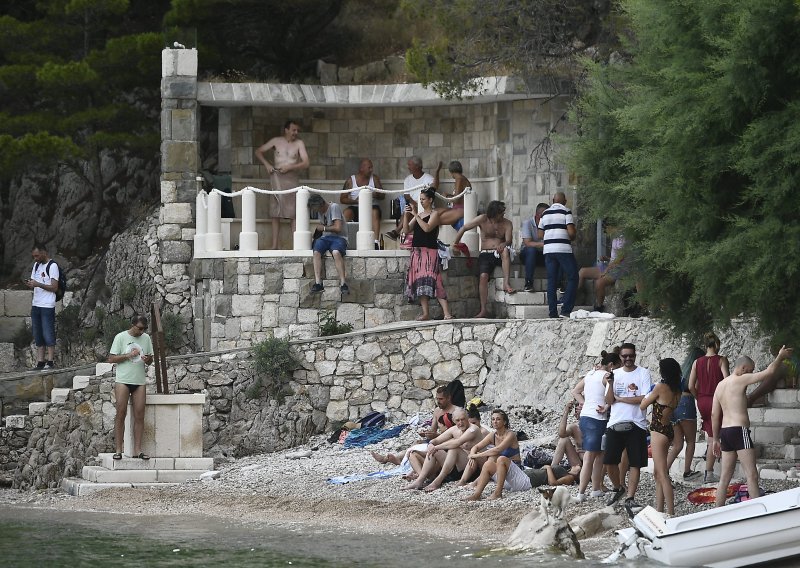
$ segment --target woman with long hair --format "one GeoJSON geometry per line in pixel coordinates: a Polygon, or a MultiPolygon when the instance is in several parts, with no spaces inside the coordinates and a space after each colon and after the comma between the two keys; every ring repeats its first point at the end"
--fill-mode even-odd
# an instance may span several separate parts
{"type": "Polygon", "coordinates": [[[705,355],[697,359],[692,366],[689,381],[689,389],[695,398],[699,412],[702,418],[702,429],[706,434],[707,446],[704,483],[718,482],[718,478],[713,472],[714,465],[716,460],[710,442],[713,435],[711,417],[714,393],[719,382],[729,375],[729,363],[726,357],[719,355],[721,345],[718,337],[712,332],[708,332],[704,336],[705,355]]]}
{"type": "Polygon", "coordinates": [[[413,246],[408,267],[405,296],[411,303],[419,298],[423,313],[415,319],[418,321],[430,320],[429,298],[436,297],[442,308],[445,320],[454,319],[450,313],[446,292],[443,285],[441,265],[438,252],[438,228],[440,224],[439,213],[433,207],[435,191],[432,187],[421,191],[418,208],[414,210],[410,205],[405,206],[408,214],[403,216],[403,231],[406,235],[413,230],[413,246]]]}
{"type": "Polygon", "coordinates": [[[466,500],[479,500],[482,493],[489,481],[496,481],[496,487],[489,499],[500,499],[504,488],[510,491],[518,491],[529,490],[531,486],[529,477],[523,472],[518,439],[515,431],[511,430],[508,415],[500,409],[492,411],[491,424],[496,431],[488,435],[471,449],[469,455],[469,460],[460,484],[472,474],[480,461],[483,461],[480,477],[474,482],[475,491],[466,500]]]}
{"type": "Polygon", "coordinates": [[[681,395],[681,367],[675,359],[667,358],[659,361],[659,368],[662,379],[640,403],[640,408],[645,411],[651,404],[653,407],[650,424],[652,457],[654,464],[653,470],[656,483],[656,509],[660,512],[664,512],[666,503],[666,514],[674,515],[674,494],[668,468],[668,455],[669,447],[674,437],[674,430],[670,419],[672,413],[677,406],[681,395]]]}
{"type": "Polygon", "coordinates": [[[703,351],[695,346],[690,349],[681,367],[682,380],[681,385],[682,395],[677,407],[673,413],[672,418],[675,437],[668,456],[668,471],[685,446],[683,480],[690,480],[700,475],[699,471],[692,470],[692,466],[695,450],[697,430],[697,413],[695,399],[688,386],[692,366],[697,359],[703,355],[703,351]]]}
{"type": "Polygon", "coordinates": [[[604,496],[603,485],[604,466],[602,458],[603,454],[601,443],[608,419],[609,406],[605,401],[606,394],[609,384],[613,384],[613,370],[621,367],[621,359],[617,353],[602,351],[600,366],[583,377],[572,391],[573,396],[582,406],[579,422],[583,443],[583,466],[581,473],[577,498],[579,502],[585,500],[585,492],[591,479],[592,485],[591,497],[600,497],[604,496]]]}

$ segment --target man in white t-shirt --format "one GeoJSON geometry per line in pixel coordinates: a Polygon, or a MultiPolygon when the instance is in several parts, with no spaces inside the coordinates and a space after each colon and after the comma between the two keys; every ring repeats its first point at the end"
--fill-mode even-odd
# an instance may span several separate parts
{"type": "Polygon", "coordinates": [[[55,313],[56,295],[60,274],[58,265],[50,259],[45,245],[36,242],[32,250],[32,255],[34,262],[30,278],[25,280],[25,284],[33,291],[31,317],[32,331],[37,349],[37,370],[48,370],[54,368],[54,354],[56,341],[55,330],[55,313]],[[45,360],[45,350],[47,356],[45,360]]]}
{"type": "Polygon", "coordinates": [[[632,343],[622,343],[620,351],[620,357],[624,366],[613,371],[613,388],[609,390],[606,396],[606,402],[611,405],[609,420],[607,426],[604,459],[608,475],[613,484],[613,492],[607,504],[612,506],[626,491],[620,476],[619,465],[623,451],[627,450],[630,467],[628,478],[627,497],[625,501],[626,508],[635,513],[642,508],[634,500],[640,477],[640,469],[648,465],[647,439],[648,429],[645,411],[640,409],[640,403],[650,390],[652,385],[650,371],[635,364],[636,348],[632,343]]]}
{"type": "MultiPolygon", "coordinates": [[[[423,186],[428,186],[438,190],[439,182],[439,172],[442,166],[440,161],[435,172],[435,176],[427,173],[422,170],[422,159],[418,156],[413,156],[408,159],[407,166],[409,174],[404,180],[404,190],[408,190],[399,197],[401,215],[412,215],[404,212],[406,204],[410,204],[414,207],[416,207],[423,186]]],[[[400,232],[396,229],[384,234],[389,238],[393,240],[397,240],[400,232]]],[[[402,216],[398,221],[398,227],[402,225],[402,216]]]]}

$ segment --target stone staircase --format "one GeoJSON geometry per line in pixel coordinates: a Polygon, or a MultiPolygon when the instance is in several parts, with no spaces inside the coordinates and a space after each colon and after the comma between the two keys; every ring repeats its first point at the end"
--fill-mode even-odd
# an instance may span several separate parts
{"type": "MultiPolygon", "coordinates": [[[[205,402],[205,394],[174,394],[168,395],[148,394],[145,411],[145,430],[142,442],[142,450],[152,457],[148,461],[132,457],[132,409],[129,405],[125,426],[124,454],[122,460],[113,460],[113,453],[102,453],[92,460],[97,464],[83,466],[80,478],[63,478],[62,491],[75,496],[82,496],[95,491],[111,488],[126,488],[181,483],[190,479],[198,479],[214,468],[214,459],[203,457],[202,413],[205,402]]],[[[10,415],[5,418],[6,426],[23,430],[29,420],[41,422],[50,405],[66,403],[71,392],[86,389],[93,377],[99,377],[111,372],[114,366],[108,363],[97,363],[94,369],[83,369],[84,373],[94,370],[94,374],[73,375],[71,389],[63,386],[51,388],[48,402],[29,402],[27,414],[10,415]]],[[[103,429],[113,428],[115,410],[111,402],[111,391],[109,386],[103,406],[103,429]]]]}
{"type": "MultiPolygon", "coordinates": [[[[761,479],[774,479],[778,480],[795,479],[800,482],[798,467],[800,463],[800,435],[797,431],[800,427],[800,390],[779,388],[768,395],[766,407],[748,409],[751,433],[758,455],[757,466],[761,479]]],[[[704,440],[697,443],[692,468],[703,472],[707,442],[704,440]]],[[[671,471],[674,479],[680,479],[684,468],[685,459],[682,453],[673,464],[671,471]]],[[[734,479],[745,479],[737,461],[734,479]]],[[[715,472],[719,475],[719,462],[715,466],[715,472]]]]}
{"type": "MultiPolygon", "coordinates": [[[[531,293],[522,291],[525,285],[524,272],[524,267],[514,264],[511,270],[510,286],[517,291],[513,294],[509,294],[503,291],[505,284],[501,268],[496,268],[490,281],[489,298],[490,304],[494,303],[494,309],[497,317],[503,317],[511,319],[545,319],[549,317],[549,308],[547,302],[547,279],[545,270],[538,266],[534,273],[534,289],[531,293]]],[[[573,310],[584,309],[590,311],[592,306],[579,305],[575,304],[573,310]]],[[[578,293],[578,299],[591,298],[591,295],[578,293]]]]}

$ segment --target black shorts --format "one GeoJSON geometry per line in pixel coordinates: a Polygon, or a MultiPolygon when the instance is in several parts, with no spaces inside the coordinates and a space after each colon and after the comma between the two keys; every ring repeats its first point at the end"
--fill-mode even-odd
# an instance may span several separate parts
{"type": "Polygon", "coordinates": [[[480,252],[478,259],[478,264],[479,274],[487,273],[487,274],[491,275],[495,267],[501,266],[502,263],[501,258],[496,257],[494,252],[480,252]]]}
{"type": "Polygon", "coordinates": [[[142,387],[146,385],[131,384],[123,383],[119,383],[117,384],[122,384],[128,388],[129,394],[133,394],[139,387],[142,387]]]}
{"type": "MultiPolygon", "coordinates": [[[[442,483],[447,483],[456,481],[460,480],[463,474],[463,470],[458,470],[455,466],[451,471],[445,478],[442,483]]],[[[465,482],[471,482],[478,478],[480,474],[480,469],[476,467],[469,479],[466,479],[465,482]]]]}
{"type": "Polygon", "coordinates": [[[720,446],[722,451],[736,451],[746,449],[752,449],[753,445],[749,429],[745,427],[734,426],[721,428],[720,433],[720,446]]]}
{"type": "Polygon", "coordinates": [[[607,465],[619,465],[623,451],[627,450],[629,463],[631,467],[641,468],[648,466],[647,437],[647,431],[637,426],[633,426],[631,430],[623,432],[613,430],[609,428],[605,432],[606,439],[605,450],[603,459],[603,463],[607,465]]]}
{"type": "MultiPolygon", "coordinates": [[[[352,205],[345,208],[345,210],[350,210],[353,214],[353,222],[357,222],[359,219],[358,210],[358,205],[352,205]]],[[[372,207],[373,210],[377,210],[378,212],[379,219],[382,218],[382,214],[381,209],[379,205],[373,204],[372,207]]]]}

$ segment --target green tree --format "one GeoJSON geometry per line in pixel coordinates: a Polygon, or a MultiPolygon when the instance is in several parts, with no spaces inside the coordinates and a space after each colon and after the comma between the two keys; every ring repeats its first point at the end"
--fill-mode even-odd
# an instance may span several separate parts
{"type": "Polygon", "coordinates": [[[415,20],[430,20],[432,27],[429,33],[417,40],[407,54],[407,66],[425,85],[430,84],[440,94],[447,97],[460,97],[464,88],[476,88],[480,77],[509,74],[523,78],[529,90],[556,94],[571,90],[570,78],[573,72],[574,57],[592,46],[605,46],[607,42],[611,2],[606,0],[438,0],[403,0],[403,7],[415,20]]]}
{"type": "MultiPolygon", "coordinates": [[[[120,207],[111,188],[117,181],[117,174],[127,167],[125,158],[141,158],[155,163],[159,145],[159,86],[160,53],[163,43],[160,31],[160,21],[168,6],[168,0],[44,0],[35,2],[14,2],[0,14],[0,187],[4,188],[0,199],[6,207],[9,203],[9,180],[26,172],[71,172],[83,181],[87,194],[84,201],[91,204],[91,213],[81,220],[82,240],[91,249],[99,221],[104,215],[117,220],[116,227],[124,226],[130,215],[130,209],[120,207]]],[[[57,188],[43,191],[44,216],[52,215],[52,205],[57,199],[57,188]]],[[[146,188],[154,195],[154,188],[146,188]]]]}
{"type": "Polygon", "coordinates": [[[663,314],[678,332],[701,332],[713,324],[725,326],[738,316],[753,316],[777,341],[800,338],[800,309],[794,279],[800,266],[800,229],[796,216],[800,201],[800,50],[795,38],[800,12],[795,1],[707,0],[699,3],[676,0],[628,0],[622,4],[631,29],[624,55],[612,64],[587,64],[587,78],[574,111],[579,133],[572,145],[571,165],[580,176],[579,196],[595,215],[609,219],[621,227],[638,259],[637,276],[644,284],[641,296],[654,312],[663,314]]]}

